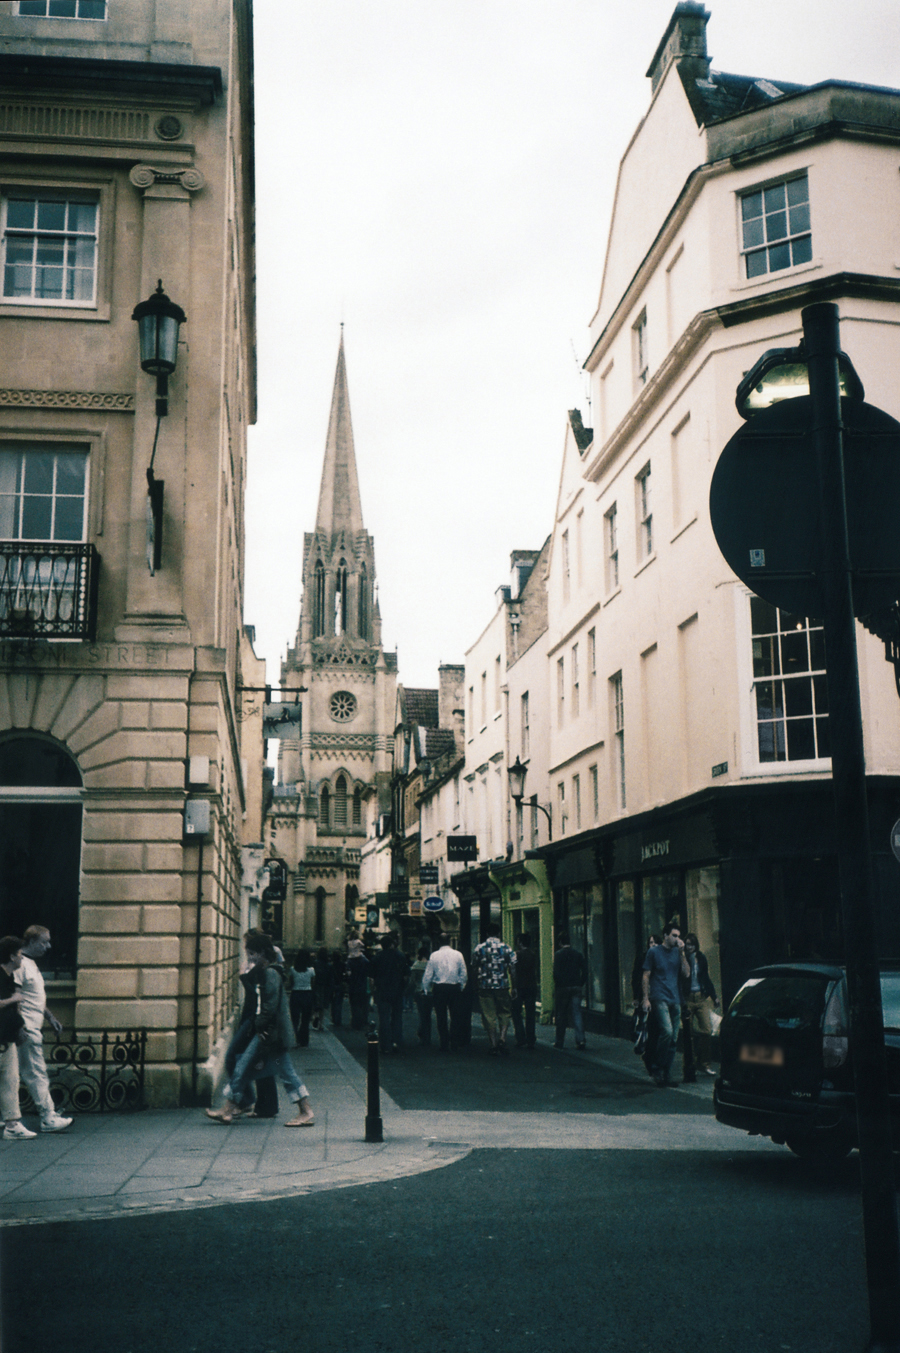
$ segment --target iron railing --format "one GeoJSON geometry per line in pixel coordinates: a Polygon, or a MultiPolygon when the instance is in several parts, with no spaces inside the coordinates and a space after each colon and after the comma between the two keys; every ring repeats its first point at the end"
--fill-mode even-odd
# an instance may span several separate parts
{"type": "Polygon", "coordinates": [[[0,637],[17,639],[67,639],[94,641],[96,634],[100,557],[92,543],[22,543],[0,542],[0,637]]]}
{"type": "MultiPolygon", "coordinates": [[[[44,1049],[52,1096],[57,1110],[66,1113],[71,1110],[77,1113],[127,1111],[145,1108],[144,1081],[147,1030],[143,1029],[112,1035],[106,1032],[95,1037],[89,1035],[51,1042],[45,1040],[44,1049]]],[[[36,1113],[37,1109],[24,1086],[20,1083],[20,1102],[23,1113],[36,1113]]]]}

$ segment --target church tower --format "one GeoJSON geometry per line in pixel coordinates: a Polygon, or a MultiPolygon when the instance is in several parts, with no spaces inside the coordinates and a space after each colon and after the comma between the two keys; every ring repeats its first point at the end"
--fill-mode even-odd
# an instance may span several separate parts
{"type": "Polygon", "coordinates": [[[281,938],[286,949],[315,945],[340,946],[359,900],[360,853],[366,835],[365,804],[372,791],[387,783],[397,675],[396,655],[383,653],[373,540],[364,527],[356,463],[343,339],[339,348],[314,532],[304,535],[302,604],[295,648],[289,649],[281,669],[282,700],[301,702],[301,740],[279,743],[279,772],[267,825],[271,853],[286,863],[289,880],[283,911],[281,938]]]}

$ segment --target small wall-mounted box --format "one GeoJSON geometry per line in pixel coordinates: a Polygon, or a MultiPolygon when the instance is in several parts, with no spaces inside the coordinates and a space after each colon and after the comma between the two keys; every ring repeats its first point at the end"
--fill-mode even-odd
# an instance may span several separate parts
{"type": "Polygon", "coordinates": [[[184,837],[198,837],[208,835],[210,830],[210,804],[208,800],[202,799],[195,799],[186,801],[184,811],[184,837]]]}
{"type": "Polygon", "coordinates": [[[189,757],[188,772],[188,783],[192,785],[199,785],[208,786],[210,775],[210,757],[201,755],[193,755],[189,757]]]}

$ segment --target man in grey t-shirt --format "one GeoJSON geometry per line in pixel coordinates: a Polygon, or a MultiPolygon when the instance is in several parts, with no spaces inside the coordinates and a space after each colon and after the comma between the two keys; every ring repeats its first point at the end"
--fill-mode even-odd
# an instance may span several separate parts
{"type": "Polygon", "coordinates": [[[664,928],[662,944],[648,950],[644,960],[642,976],[642,1009],[652,1011],[658,1034],[651,1072],[651,1076],[658,1086],[669,1086],[678,1084],[671,1076],[681,1018],[681,1003],[679,987],[679,974],[690,979],[690,968],[685,955],[679,926],[674,921],[664,928]]]}

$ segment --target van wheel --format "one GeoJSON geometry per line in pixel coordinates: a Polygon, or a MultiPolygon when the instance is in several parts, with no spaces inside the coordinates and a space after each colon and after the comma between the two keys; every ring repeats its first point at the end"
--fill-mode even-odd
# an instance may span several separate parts
{"type": "Polygon", "coordinates": [[[801,1137],[787,1137],[785,1143],[790,1151],[803,1160],[816,1162],[837,1161],[843,1159],[851,1153],[854,1144],[848,1132],[835,1129],[830,1131],[813,1132],[801,1137]]]}

